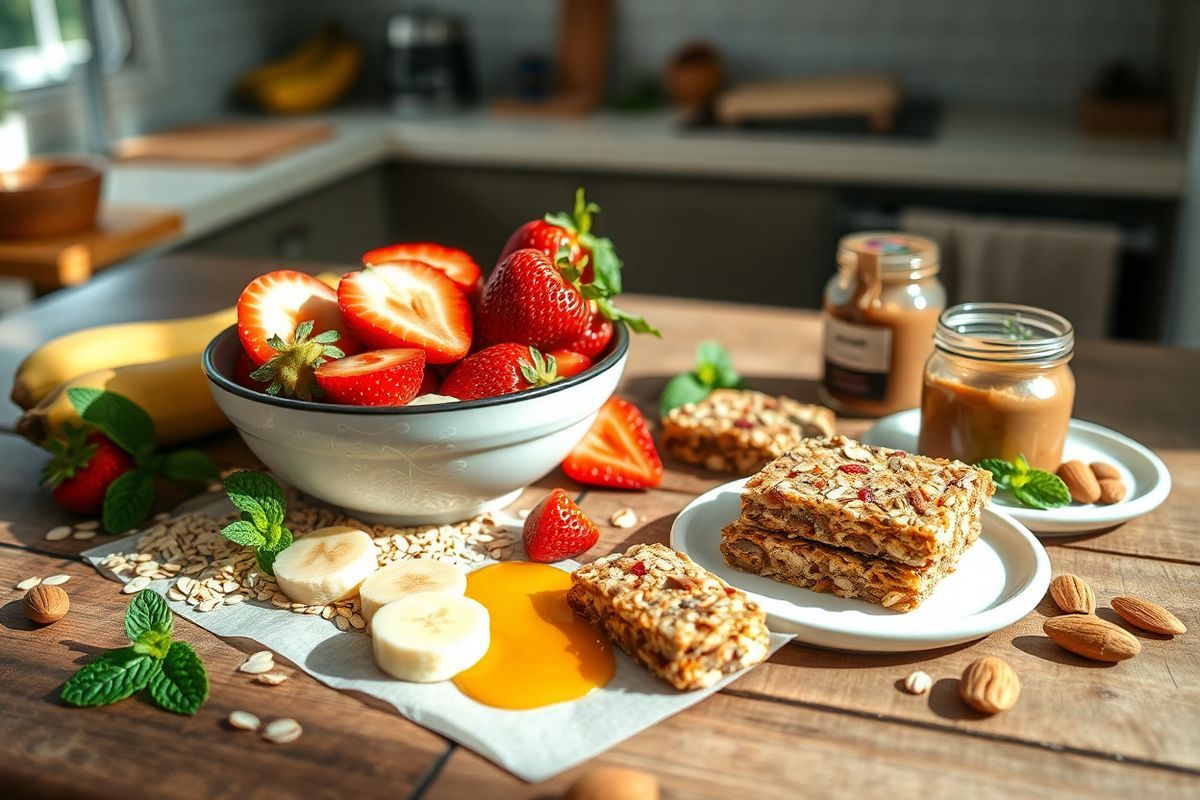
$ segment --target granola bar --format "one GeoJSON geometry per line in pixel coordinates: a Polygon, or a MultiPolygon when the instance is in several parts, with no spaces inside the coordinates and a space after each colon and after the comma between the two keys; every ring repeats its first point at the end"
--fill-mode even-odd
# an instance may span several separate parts
{"type": "Polygon", "coordinates": [[[960,462],[919,456],[895,450],[865,446],[845,437],[808,439],[767,466],[747,483],[742,498],[742,518],[763,530],[790,533],[842,549],[918,567],[929,566],[946,557],[956,557],[980,536],[982,509],[995,490],[990,473],[960,462]]]}
{"type": "Polygon", "coordinates": [[[770,643],[763,610],[735,589],[685,556],[661,544],[635,544],[625,552],[606,556],[574,570],[567,600],[578,615],[601,630],[631,656],[678,689],[687,690],[708,687],[722,678],[765,660],[770,643]]]}
{"type": "Polygon", "coordinates": [[[956,568],[957,556],[944,558],[927,567],[919,568],[881,558],[874,558],[800,538],[763,530],[743,520],[737,520],[723,529],[720,549],[727,563],[737,569],[797,586],[852,599],[859,599],[897,611],[907,612],[917,608],[932,592],[939,582],[956,568]]]}
{"type": "Polygon", "coordinates": [[[662,443],[665,450],[681,461],[701,465],[712,471],[750,474],[797,445],[806,436],[828,436],[834,434],[835,416],[830,409],[817,405],[804,404],[785,396],[773,396],[752,390],[722,389],[714,391],[702,401],[671,409],[663,419],[662,443]]]}

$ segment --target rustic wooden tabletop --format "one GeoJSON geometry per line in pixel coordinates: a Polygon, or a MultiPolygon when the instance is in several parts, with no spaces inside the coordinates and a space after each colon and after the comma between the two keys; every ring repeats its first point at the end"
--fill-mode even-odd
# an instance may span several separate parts
{"type": "MultiPolygon", "coordinates": [[[[235,670],[255,643],[220,639],[180,619],[177,634],[197,647],[213,680],[210,700],[193,719],[164,713],[137,699],[90,711],[65,707],[56,699],[61,682],[102,649],[122,644],[119,620],[128,597],[77,559],[92,542],[44,540],[47,529],[73,520],[36,488],[43,453],[13,433],[0,434],[0,781],[5,797],[553,797],[596,764],[631,766],[656,773],[667,797],[948,797],[1179,797],[1200,795],[1200,430],[1200,352],[1084,341],[1074,362],[1079,387],[1076,416],[1121,430],[1158,451],[1172,472],[1175,490],[1160,510],[1111,531],[1045,542],[1055,572],[1078,573],[1095,588],[1103,616],[1119,622],[1106,605],[1115,594],[1138,594],[1173,609],[1192,631],[1174,639],[1141,633],[1143,652],[1117,666],[1085,661],[1048,642],[1040,626],[1053,607],[1048,599],[1018,624],[973,644],[914,654],[861,655],[793,645],[711,698],[540,786],[525,784],[476,755],[365,699],[326,688],[300,672],[279,687],[263,687],[235,670]],[[1014,665],[1024,687],[1019,704],[1010,711],[987,719],[962,705],[956,680],[967,663],[982,655],[998,655],[1014,665]],[[70,574],[71,614],[51,627],[35,628],[21,614],[18,580],[55,573],[70,574]],[[306,735],[290,745],[274,745],[227,728],[224,719],[237,708],[301,720],[306,735]],[[915,667],[934,677],[932,693],[915,698],[897,687],[915,667]]],[[[815,313],[630,296],[623,304],[658,323],[665,337],[635,341],[622,391],[651,415],[664,379],[691,366],[695,345],[706,338],[722,340],[754,387],[814,399],[821,325],[815,313]]],[[[7,397],[12,370],[29,349],[52,335],[100,323],[201,313],[227,305],[248,278],[277,265],[266,262],[194,256],[176,256],[112,271],[0,321],[0,390],[7,397]]],[[[697,494],[725,479],[668,461],[662,488],[644,494],[582,488],[556,472],[529,489],[515,506],[527,508],[551,487],[564,485],[602,526],[602,540],[585,559],[640,541],[666,541],[673,516],[697,494]],[[634,507],[642,521],[631,531],[604,526],[613,510],[634,507]]],[[[255,463],[235,436],[205,443],[223,467],[255,463]]],[[[843,432],[859,434],[866,424],[847,420],[843,432]]],[[[0,425],[10,425],[16,407],[3,408],[0,425]]],[[[161,497],[164,509],[182,497],[161,497]]]]}

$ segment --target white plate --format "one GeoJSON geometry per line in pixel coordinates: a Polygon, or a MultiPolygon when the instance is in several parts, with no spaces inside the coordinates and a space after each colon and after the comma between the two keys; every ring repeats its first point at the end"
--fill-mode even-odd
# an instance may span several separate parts
{"type": "Polygon", "coordinates": [[[901,614],[866,602],[808,590],[736,570],[725,562],[719,551],[721,529],[740,515],[740,494],[747,479],[741,479],[713,489],[695,499],[677,517],[671,530],[670,545],[750,596],[766,610],[771,631],[795,634],[800,641],[829,648],[868,652],[904,652],[924,650],[968,642],[1004,628],[1024,617],[1044,596],[1051,578],[1050,562],[1042,546],[1026,528],[1001,511],[985,509],[981,538],[963,555],[956,571],[944,579],[919,609],[901,614]]]}
{"type": "MultiPolygon", "coordinates": [[[[991,503],[1000,507],[1037,534],[1043,536],[1063,536],[1110,528],[1150,512],[1161,504],[1170,493],[1171,481],[1166,466],[1151,450],[1126,436],[1094,423],[1071,419],[1063,459],[1087,462],[1104,461],[1116,466],[1128,491],[1126,499],[1113,505],[1073,505],[1053,510],[1032,509],[1022,505],[1008,491],[999,490],[991,503]]],[[[920,425],[920,409],[911,409],[879,419],[861,439],[866,444],[916,452],[920,425]]]]}

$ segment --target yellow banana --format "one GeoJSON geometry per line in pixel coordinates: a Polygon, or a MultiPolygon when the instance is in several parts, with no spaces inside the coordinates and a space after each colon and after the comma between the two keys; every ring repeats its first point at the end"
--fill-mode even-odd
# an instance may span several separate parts
{"type": "Polygon", "coordinates": [[[301,70],[290,72],[257,86],[256,95],[263,108],[271,112],[284,114],[313,112],[324,108],[335,102],[350,88],[358,74],[362,58],[361,48],[356,44],[349,42],[339,42],[332,46],[325,56],[317,62],[301,70]]]}
{"type": "Polygon", "coordinates": [[[168,446],[215,433],[229,427],[230,423],[218,408],[212,396],[197,352],[154,363],[126,365],[89,372],[59,385],[36,406],[22,414],[16,425],[17,431],[37,444],[60,433],[64,423],[80,424],[80,420],[67,396],[67,389],[78,387],[92,387],[111,391],[124,396],[144,409],[154,421],[159,446],[168,446]]]}
{"type": "Polygon", "coordinates": [[[237,90],[251,94],[265,83],[314,65],[324,56],[333,42],[332,37],[322,32],[299,46],[283,57],[248,71],[237,81],[237,90]]]}

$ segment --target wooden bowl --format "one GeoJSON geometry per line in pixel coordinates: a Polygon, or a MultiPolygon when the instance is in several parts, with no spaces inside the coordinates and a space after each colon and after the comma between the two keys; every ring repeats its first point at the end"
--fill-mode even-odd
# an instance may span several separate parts
{"type": "Polygon", "coordinates": [[[681,48],[668,61],[665,69],[664,80],[670,94],[678,105],[689,108],[702,106],[721,89],[724,81],[724,69],[720,54],[715,47],[705,42],[691,42],[681,48]]]}
{"type": "Polygon", "coordinates": [[[69,234],[89,229],[94,226],[98,213],[104,173],[86,161],[34,159],[14,169],[0,171],[0,239],[44,238],[69,234]]]}

